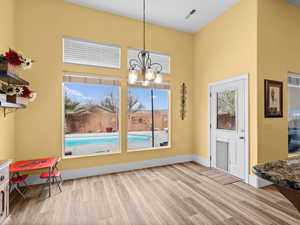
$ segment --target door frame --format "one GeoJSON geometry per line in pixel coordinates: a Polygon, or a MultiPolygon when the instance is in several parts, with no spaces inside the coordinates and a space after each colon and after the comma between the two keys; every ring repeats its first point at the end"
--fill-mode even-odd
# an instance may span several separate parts
{"type": "Polygon", "coordinates": [[[245,105],[245,143],[245,169],[244,174],[245,172],[245,178],[244,182],[249,184],[249,131],[249,81],[249,74],[244,74],[237,76],[210,83],[208,85],[208,141],[209,159],[209,163],[211,168],[212,166],[212,161],[211,136],[211,91],[213,86],[218,85],[224,84],[235,81],[239,81],[243,80],[245,83],[245,93],[244,97],[245,105]]]}

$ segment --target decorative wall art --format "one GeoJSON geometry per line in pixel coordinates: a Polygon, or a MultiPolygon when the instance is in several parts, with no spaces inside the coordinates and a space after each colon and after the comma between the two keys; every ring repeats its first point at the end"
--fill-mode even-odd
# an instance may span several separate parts
{"type": "Polygon", "coordinates": [[[276,118],[283,117],[283,83],[279,81],[265,80],[265,118],[276,118]]]}
{"type": "Polygon", "coordinates": [[[180,116],[183,121],[186,117],[186,104],[187,96],[186,98],[187,92],[187,87],[185,83],[182,83],[181,86],[181,105],[180,116]]]}

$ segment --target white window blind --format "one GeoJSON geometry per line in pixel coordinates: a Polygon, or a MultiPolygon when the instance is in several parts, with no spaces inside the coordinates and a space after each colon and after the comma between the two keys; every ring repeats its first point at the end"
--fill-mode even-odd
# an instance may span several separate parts
{"type": "Polygon", "coordinates": [[[120,69],[120,60],[121,48],[118,46],[105,44],[96,42],[77,39],[67,37],[63,37],[63,57],[64,63],[76,64],[83,65],[92,66],[103,67],[107,68],[120,69]]]}
{"type": "MultiPolygon", "coordinates": [[[[170,68],[171,58],[169,55],[165,54],[158,53],[154,52],[150,52],[150,56],[151,56],[152,63],[158,63],[162,65],[162,74],[169,74],[171,73],[170,68]]],[[[132,59],[138,59],[137,55],[140,50],[138,49],[129,48],[128,51],[128,68],[129,66],[129,61],[132,59]]]]}
{"type": "Polygon", "coordinates": [[[300,88],[300,75],[289,73],[288,76],[288,85],[289,87],[293,87],[300,88]]]}
{"type": "Polygon", "coordinates": [[[89,75],[73,73],[65,73],[63,77],[63,82],[66,83],[73,83],[86,84],[97,85],[116,86],[120,86],[120,80],[118,77],[108,76],[103,76],[89,75]]]}

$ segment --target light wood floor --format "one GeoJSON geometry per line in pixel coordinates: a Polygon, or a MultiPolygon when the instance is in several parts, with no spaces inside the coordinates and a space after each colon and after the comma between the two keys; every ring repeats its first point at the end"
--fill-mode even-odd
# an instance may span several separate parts
{"type": "Polygon", "coordinates": [[[300,224],[300,215],[292,205],[273,188],[263,189],[255,189],[241,182],[223,185],[201,174],[208,169],[192,163],[185,163],[162,167],[81,179],[64,182],[63,193],[58,194],[59,190],[54,188],[54,197],[47,199],[39,196],[42,186],[34,186],[29,189],[26,200],[17,200],[13,201],[11,217],[7,224],[12,225],[113,225],[216,225],[234,225],[238,224],[255,225],[275,225],[300,224]]]}

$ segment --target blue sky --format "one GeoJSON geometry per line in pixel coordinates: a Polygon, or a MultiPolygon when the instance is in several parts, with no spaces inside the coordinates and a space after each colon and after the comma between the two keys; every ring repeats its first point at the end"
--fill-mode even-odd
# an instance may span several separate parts
{"type": "MultiPolygon", "coordinates": [[[[79,102],[82,104],[91,103],[100,103],[101,101],[108,93],[113,92],[114,96],[119,96],[119,88],[115,86],[102,86],[81,84],[65,83],[64,86],[65,93],[71,100],[79,102]]],[[[151,109],[151,100],[150,89],[134,88],[129,88],[128,93],[138,98],[140,102],[142,102],[145,107],[144,109],[147,110],[151,109]]],[[[168,108],[168,91],[164,90],[154,90],[154,108],[158,110],[164,110],[168,108]]]]}
{"type": "MultiPolygon", "coordinates": [[[[136,96],[144,105],[146,110],[150,110],[151,108],[151,91],[150,89],[136,88],[129,88],[128,90],[128,94],[131,95],[136,96]]],[[[164,90],[154,90],[154,109],[159,110],[163,110],[168,109],[168,91],[164,90]]]]}

